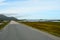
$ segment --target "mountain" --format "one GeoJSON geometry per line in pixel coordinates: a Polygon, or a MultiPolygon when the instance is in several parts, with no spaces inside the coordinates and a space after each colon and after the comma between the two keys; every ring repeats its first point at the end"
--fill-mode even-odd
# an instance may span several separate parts
{"type": "Polygon", "coordinates": [[[5,15],[0,14],[0,20],[7,20],[8,16],[7,18],[5,15]]]}
{"type": "Polygon", "coordinates": [[[8,17],[9,20],[19,20],[14,17],[8,17]]]}
{"type": "Polygon", "coordinates": [[[14,21],[19,20],[14,17],[8,17],[4,15],[0,14],[0,20],[16,20],[14,21]]]}

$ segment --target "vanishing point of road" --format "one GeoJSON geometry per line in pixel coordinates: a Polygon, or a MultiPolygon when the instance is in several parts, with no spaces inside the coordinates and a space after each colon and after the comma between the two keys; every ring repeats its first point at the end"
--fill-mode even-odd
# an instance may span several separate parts
{"type": "Polygon", "coordinates": [[[11,21],[6,27],[1,30],[0,31],[0,40],[60,40],[60,38],[58,37],[56,37],[47,33],[39,31],[40,30],[35,29],[23,24],[15,22],[16,21],[11,21]]]}

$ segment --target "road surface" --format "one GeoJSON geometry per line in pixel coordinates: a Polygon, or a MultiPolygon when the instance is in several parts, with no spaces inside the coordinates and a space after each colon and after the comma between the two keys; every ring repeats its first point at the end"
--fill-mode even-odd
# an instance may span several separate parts
{"type": "Polygon", "coordinates": [[[47,34],[43,32],[40,32],[40,31],[29,27],[23,24],[20,24],[14,21],[11,21],[4,29],[0,30],[0,40],[60,40],[59,38],[54,37],[50,35],[51,36],[47,36],[50,34],[45,35],[47,34]]]}

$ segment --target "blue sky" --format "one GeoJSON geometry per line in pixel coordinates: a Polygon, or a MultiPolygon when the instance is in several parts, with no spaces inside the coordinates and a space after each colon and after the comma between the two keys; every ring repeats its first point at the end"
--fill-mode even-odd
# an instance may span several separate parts
{"type": "Polygon", "coordinates": [[[60,19],[60,0],[0,0],[0,14],[3,14],[9,16],[13,16],[19,19],[60,19]]]}

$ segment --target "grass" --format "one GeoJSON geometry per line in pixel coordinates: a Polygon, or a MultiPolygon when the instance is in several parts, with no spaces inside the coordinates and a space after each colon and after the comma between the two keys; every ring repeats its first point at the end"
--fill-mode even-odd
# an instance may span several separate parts
{"type": "Polygon", "coordinates": [[[0,24],[0,30],[4,28],[5,26],[6,25],[10,22],[8,21],[6,22],[0,22],[3,24],[0,24]]]}
{"type": "Polygon", "coordinates": [[[45,31],[56,36],[60,37],[60,22],[21,22],[32,27],[40,30],[45,31]]]}

